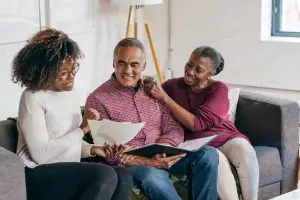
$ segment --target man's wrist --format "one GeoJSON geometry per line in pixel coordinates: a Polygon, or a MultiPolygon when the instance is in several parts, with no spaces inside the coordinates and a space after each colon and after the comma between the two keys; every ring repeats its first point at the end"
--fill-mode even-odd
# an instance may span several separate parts
{"type": "Polygon", "coordinates": [[[136,156],[131,162],[125,164],[128,166],[150,166],[154,167],[154,162],[152,161],[153,160],[148,158],[136,156]]]}
{"type": "Polygon", "coordinates": [[[138,157],[138,159],[141,159],[141,165],[143,166],[147,166],[156,167],[156,165],[154,161],[152,160],[154,159],[151,159],[143,157],[138,157]]]}

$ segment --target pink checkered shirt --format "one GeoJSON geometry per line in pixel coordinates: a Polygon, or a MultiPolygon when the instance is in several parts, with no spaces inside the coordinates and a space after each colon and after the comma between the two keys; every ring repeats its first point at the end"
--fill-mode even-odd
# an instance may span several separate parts
{"type": "MultiPolygon", "coordinates": [[[[120,122],[131,122],[135,123],[140,122],[146,122],[142,130],[130,141],[126,144],[139,147],[154,143],[168,143],[174,146],[178,145],[184,141],[184,131],[180,124],[175,120],[166,106],[146,95],[143,86],[137,92],[132,88],[124,87],[119,83],[114,76],[95,90],[87,99],[85,109],[94,108],[100,113],[102,119],[108,119],[120,122]]],[[[109,164],[123,164],[117,157],[112,159],[108,159],[109,164]]],[[[123,134],[127,134],[125,130],[123,134]]]]}

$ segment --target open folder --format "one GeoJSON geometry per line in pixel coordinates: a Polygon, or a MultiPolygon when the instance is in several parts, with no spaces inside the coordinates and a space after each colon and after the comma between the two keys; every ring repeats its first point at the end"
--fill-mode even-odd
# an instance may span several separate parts
{"type": "Polygon", "coordinates": [[[199,150],[202,148],[211,141],[223,133],[222,131],[221,133],[217,133],[211,136],[199,138],[200,139],[189,140],[183,143],[182,143],[176,147],[171,146],[163,144],[152,144],[126,152],[124,153],[126,154],[140,156],[150,158],[157,154],[165,153],[167,157],[186,153],[194,152],[199,150]]]}
{"type": "Polygon", "coordinates": [[[104,119],[100,121],[94,120],[88,120],[88,122],[94,142],[95,145],[100,145],[101,147],[105,143],[113,145],[114,144],[120,145],[121,144],[125,144],[134,138],[137,134],[143,127],[145,123],[118,122],[113,121],[105,119],[104,119]]]}

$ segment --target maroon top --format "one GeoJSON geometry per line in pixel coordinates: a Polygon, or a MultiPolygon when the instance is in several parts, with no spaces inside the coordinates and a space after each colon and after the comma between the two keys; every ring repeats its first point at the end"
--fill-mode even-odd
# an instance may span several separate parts
{"type": "Polygon", "coordinates": [[[217,147],[221,146],[226,142],[234,138],[244,138],[249,141],[247,137],[239,132],[236,128],[234,124],[230,121],[228,113],[229,108],[228,89],[227,85],[217,80],[208,87],[201,89],[193,89],[186,85],[183,78],[177,78],[166,81],[162,86],[166,93],[176,102],[182,107],[195,115],[194,122],[194,132],[184,127],[185,135],[185,140],[195,139],[200,137],[209,136],[221,131],[225,131],[224,133],[209,143],[210,146],[217,147]]]}

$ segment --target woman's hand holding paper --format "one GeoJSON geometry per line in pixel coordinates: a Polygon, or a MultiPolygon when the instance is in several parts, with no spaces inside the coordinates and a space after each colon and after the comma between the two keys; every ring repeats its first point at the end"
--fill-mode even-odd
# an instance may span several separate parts
{"type": "Polygon", "coordinates": [[[95,155],[105,158],[110,158],[114,156],[115,156],[116,151],[117,147],[118,146],[114,145],[113,146],[106,143],[105,142],[104,146],[93,146],[91,150],[91,155],[95,155]]]}
{"type": "Polygon", "coordinates": [[[81,122],[80,128],[83,130],[84,134],[88,133],[90,130],[88,123],[87,119],[88,120],[99,120],[100,118],[100,113],[96,110],[91,108],[87,110],[86,110],[84,114],[82,124],[81,122]]]}

